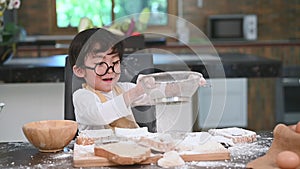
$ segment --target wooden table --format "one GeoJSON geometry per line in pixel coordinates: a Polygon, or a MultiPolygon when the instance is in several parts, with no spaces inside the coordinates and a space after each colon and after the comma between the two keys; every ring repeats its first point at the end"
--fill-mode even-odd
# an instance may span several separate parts
{"type": "MultiPolygon", "coordinates": [[[[0,168],[54,168],[73,168],[73,151],[74,141],[72,141],[64,150],[56,153],[41,153],[34,147],[30,143],[24,142],[4,142],[0,143],[0,168]]],[[[231,155],[231,159],[229,160],[215,161],[187,162],[185,168],[243,168],[249,162],[265,154],[271,144],[273,136],[271,132],[258,132],[259,137],[257,142],[249,144],[237,145],[233,147],[229,148],[231,155]]],[[[154,164],[152,165],[141,165],[127,166],[111,167],[114,168],[129,168],[136,169],[141,168],[146,169],[161,168],[154,164]]]]}

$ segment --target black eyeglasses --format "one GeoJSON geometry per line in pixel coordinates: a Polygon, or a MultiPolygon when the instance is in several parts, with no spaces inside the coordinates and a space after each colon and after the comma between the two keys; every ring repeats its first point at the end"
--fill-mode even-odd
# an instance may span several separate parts
{"type": "Polygon", "coordinates": [[[95,73],[99,76],[103,76],[108,73],[109,69],[111,68],[114,73],[119,74],[121,73],[120,64],[120,60],[116,61],[112,63],[114,65],[110,66],[105,62],[101,62],[94,65],[96,66],[93,67],[85,66],[83,67],[89,69],[94,70],[95,73]]]}

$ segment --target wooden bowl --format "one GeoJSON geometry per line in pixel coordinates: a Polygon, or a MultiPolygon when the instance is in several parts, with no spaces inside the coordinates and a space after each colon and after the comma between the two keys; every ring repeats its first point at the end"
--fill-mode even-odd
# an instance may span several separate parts
{"type": "Polygon", "coordinates": [[[71,141],[74,137],[77,131],[77,124],[75,121],[67,120],[47,120],[43,121],[32,122],[25,124],[22,128],[24,134],[30,143],[32,144],[42,152],[56,152],[61,150],[71,142],[71,141]]]}

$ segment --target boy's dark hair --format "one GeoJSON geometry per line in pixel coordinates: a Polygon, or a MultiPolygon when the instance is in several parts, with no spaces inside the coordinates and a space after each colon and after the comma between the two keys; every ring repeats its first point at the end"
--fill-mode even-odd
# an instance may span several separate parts
{"type": "Polygon", "coordinates": [[[105,29],[101,28],[92,28],[80,32],[76,35],[70,44],[69,51],[68,50],[69,60],[72,68],[75,64],[80,67],[84,65],[84,60],[87,54],[91,52],[95,43],[99,43],[101,46],[101,50],[104,52],[111,48],[112,48],[112,53],[118,53],[120,60],[122,60],[123,52],[123,43],[121,37],[116,35],[105,29]]]}

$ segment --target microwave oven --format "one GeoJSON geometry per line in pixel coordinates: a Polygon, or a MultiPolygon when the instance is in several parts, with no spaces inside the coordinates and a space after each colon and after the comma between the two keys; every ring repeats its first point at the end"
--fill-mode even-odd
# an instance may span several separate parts
{"type": "Polygon", "coordinates": [[[211,40],[256,40],[257,38],[257,16],[254,14],[230,14],[226,15],[213,15],[208,17],[207,30],[208,38],[211,40]]]}

